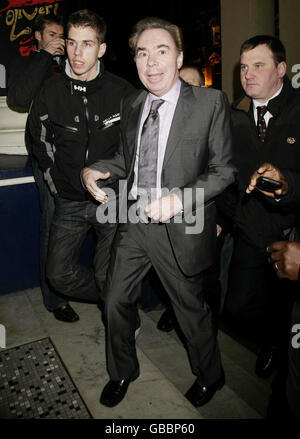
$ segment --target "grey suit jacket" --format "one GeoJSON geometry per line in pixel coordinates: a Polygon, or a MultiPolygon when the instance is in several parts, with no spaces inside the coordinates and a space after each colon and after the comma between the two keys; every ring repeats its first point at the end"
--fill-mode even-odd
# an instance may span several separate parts
{"type": "MultiPolygon", "coordinates": [[[[230,184],[234,181],[235,169],[231,161],[232,157],[232,143],[230,123],[229,106],[225,94],[217,90],[190,86],[182,80],[180,94],[173,119],[167,143],[162,172],[162,186],[177,194],[183,200],[184,212],[182,217],[178,215],[166,224],[171,245],[179,266],[186,276],[193,276],[201,272],[212,264],[215,252],[216,236],[215,206],[212,199],[224,190],[230,184]],[[202,195],[201,188],[204,188],[204,199],[202,195]]],[[[89,167],[104,172],[109,171],[111,175],[110,180],[126,178],[128,182],[128,191],[132,188],[134,164],[136,155],[138,128],[147,92],[140,90],[125,98],[121,107],[121,139],[119,152],[111,159],[97,162],[89,167]]],[[[127,198],[127,194],[123,194],[122,199],[127,198]]]]}

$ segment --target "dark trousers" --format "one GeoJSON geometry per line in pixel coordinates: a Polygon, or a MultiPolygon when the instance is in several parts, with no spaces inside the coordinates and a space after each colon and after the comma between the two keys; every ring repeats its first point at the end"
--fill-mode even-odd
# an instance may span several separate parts
{"type": "Polygon", "coordinates": [[[105,311],[107,326],[107,364],[111,380],[132,379],[139,375],[139,366],[136,353],[135,342],[135,334],[137,314],[137,303],[141,289],[136,288],[153,265],[169,297],[179,324],[184,335],[193,373],[199,378],[199,384],[210,385],[218,379],[221,373],[221,360],[211,313],[204,300],[202,283],[204,279],[202,275],[187,278],[180,270],[174,257],[167,234],[166,226],[162,224],[128,224],[119,226],[113,249],[113,254],[109,270],[105,311]]]}
{"type": "Polygon", "coordinates": [[[231,319],[236,328],[259,345],[279,345],[284,344],[286,348],[290,314],[293,297],[292,294],[288,292],[290,288],[290,282],[286,280],[280,280],[276,275],[272,266],[268,261],[268,256],[266,250],[257,248],[250,245],[242,239],[237,232],[234,237],[234,250],[230,268],[228,290],[224,310],[225,314],[231,319]]]}
{"type": "Polygon", "coordinates": [[[111,250],[111,246],[116,230],[116,224],[101,224],[97,221],[96,214],[98,204],[91,201],[74,201],[56,197],[56,205],[50,233],[49,249],[47,267],[47,277],[56,290],[67,296],[97,303],[101,297],[101,293],[105,285],[111,250]],[[96,235],[96,243],[94,259],[94,267],[88,267],[78,263],[81,248],[86,238],[88,232],[92,227],[96,235]]]}
{"type": "Polygon", "coordinates": [[[43,297],[45,307],[50,311],[52,311],[66,304],[66,299],[60,296],[52,287],[46,277],[46,266],[48,250],[49,237],[52,220],[55,208],[54,198],[51,194],[47,184],[44,179],[43,172],[39,169],[37,161],[32,157],[32,166],[35,182],[37,186],[39,195],[40,213],[39,245],[39,254],[40,276],[40,285],[43,297]]]}

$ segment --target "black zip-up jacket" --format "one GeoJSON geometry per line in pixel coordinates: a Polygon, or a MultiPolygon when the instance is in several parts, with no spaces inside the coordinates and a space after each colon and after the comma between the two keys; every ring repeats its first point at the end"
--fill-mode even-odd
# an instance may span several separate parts
{"type": "Polygon", "coordinates": [[[245,191],[249,183],[251,175],[265,162],[270,162],[282,170],[300,171],[300,93],[292,87],[289,79],[285,77],[281,94],[269,101],[268,107],[273,117],[270,119],[264,144],[259,140],[253,114],[252,100],[244,95],[232,105],[231,118],[233,129],[234,153],[234,161],[238,171],[237,183],[226,189],[217,199],[217,205],[221,212],[231,219],[238,228],[244,239],[250,244],[257,247],[263,248],[275,240],[284,239],[283,231],[297,225],[298,208],[286,206],[284,202],[273,202],[258,191],[253,191],[249,196],[245,191]]]}
{"type": "Polygon", "coordinates": [[[57,63],[51,54],[44,50],[37,51],[33,50],[28,56],[18,56],[13,59],[9,67],[8,74],[7,97],[8,105],[11,107],[20,107],[28,111],[32,101],[47,79],[53,76],[61,70],[57,63]]]}
{"type": "Polygon", "coordinates": [[[102,62],[100,62],[100,71],[95,79],[85,82],[73,79],[65,73],[50,78],[34,100],[29,116],[29,124],[30,132],[33,138],[33,153],[37,159],[48,183],[52,194],[56,192],[62,197],[67,199],[81,201],[89,199],[89,196],[81,184],[80,173],[82,169],[98,160],[113,156],[117,149],[119,140],[120,104],[122,98],[134,90],[134,87],[125,80],[104,70],[102,62]]]}
{"type": "MultiPolygon", "coordinates": [[[[28,56],[18,56],[13,59],[10,65],[8,73],[7,100],[9,107],[17,111],[24,110],[28,112],[31,104],[34,98],[38,93],[45,82],[50,78],[61,72],[61,65],[58,64],[51,54],[44,50],[35,51],[34,49],[28,56]]],[[[32,155],[32,139],[29,130],[27,120],[25,131],[25,143],[29,155],[32,155]]]]}

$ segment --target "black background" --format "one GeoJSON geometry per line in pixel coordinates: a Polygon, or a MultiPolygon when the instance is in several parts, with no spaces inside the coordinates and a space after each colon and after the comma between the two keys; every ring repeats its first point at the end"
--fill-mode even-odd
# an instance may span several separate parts
{"type": "MultiPolygon", "coordinates": [[[[220,0],[176,0],[168,1],[160,0],[144,1],[140,3],[110,0],[106,1],[72,0],[61,0],[59,4],[59,13],[63,14],[65,18],[71,13],[77,10],[87,8],[96,12],[103,17],[108,27],[106,42],[107,42],[107,51],[104,57],[104,62],[107,69],[129,80],[135,85],[139,85],[134,63],[129,52],[128,40],[132,27],[139,19],[149,16],[157,16],[168,20],[180,26],[183,31],[185,46],[185,62],[196,64],[201,68],[205,65],[209,56],[214,52],[220,52],[220,47],[213,47],[211,21],[214,17],[219,23],[220,17],[220,0]]],[[[6,11],[0,14],[0,42],[1,46],[0,57],[0,63],[8,69],[10,60],[15,56],[20,56],[20,39],[28,40],[30,35],[23,36],[14,42],[9,41],[10,29],[6,23],[6,11]]],[[[220,64],[213,66],[214,81],[213,87],[220,88],[221,76],[220,64]]],[[[18,21],[18,30],[32,25],[33,21],[23,20],[18,21]]],[[[19,10],[23,8],[30,13],[36,8],[27,1],[28,6],[19,6],[19,10]]],[[[0,10],[8,4],[8,0],[0,0],[0,10]]],[[[6,95],[6,88],[0,88],[0,95],[6,95]]],[[[28,51],[31,45],[28,44],[28,51]]]]}

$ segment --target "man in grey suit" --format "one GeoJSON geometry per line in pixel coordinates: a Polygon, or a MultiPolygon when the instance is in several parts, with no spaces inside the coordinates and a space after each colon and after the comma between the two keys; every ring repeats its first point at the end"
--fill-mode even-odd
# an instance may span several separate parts
{"type": "Polygon", "coordinates": [[[120,150],[112,159],[102,160],[83,170],[82,179],[89,192],[102,204],[110,200],[104,188],[98,188],[97,180],[126,179],[125,191],[120,196],[119,226],[115,241],[107,283],[105,311],[105,319],[107,326],[107,364],[110,378],[101,395],[100,402],[112,408],[124,398],[130,383],[139,376],[139,368],[135,346],[135,335],[139,289],[137,287],[152,265],[155,269],[169,296],[177,318],[185,337],[193,374],[198,377],[185,396],[197,407],[208,402],[225,381],[215,330],[212,323],[211,313],[203,298],[202,272],[212,263],[216,239],[215,209],[213,198],[233,182],[235,170],[231,162],[231,137],[228,104],[224,94],[219,91],[191,86],[179,79],[179,71],[183,61],[183,46],[181,30],[176,26],[159,18],[146,18],[136,24],[129,42],[136,64],[139,77],[146,89],[137,91],[124,100],[121,107],[121,135],[120,150]],[[129,221],[125,222],[122,207],[128,200],[129,221]],[[132,216],[133,206],[137,214],[132,216]]]}

